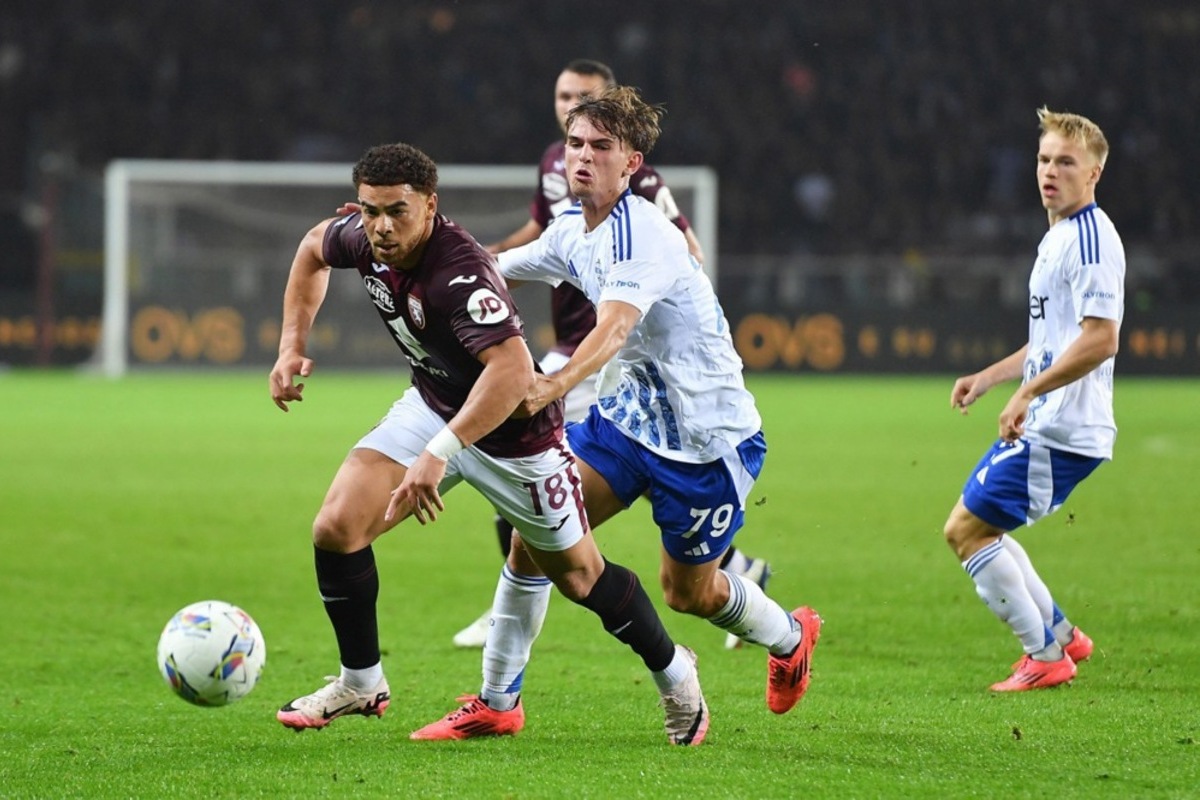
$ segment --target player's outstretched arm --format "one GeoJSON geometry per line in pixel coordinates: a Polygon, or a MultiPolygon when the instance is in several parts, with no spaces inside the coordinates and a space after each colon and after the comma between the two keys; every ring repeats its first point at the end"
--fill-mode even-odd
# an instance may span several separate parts
{"type": "Polygon", "coordinates": [[[480,352],[478,357],[484,367],[462,407],[445,428],[433,437],[394,490],[385,513],[385,520],[390,521],[406,504],[420,524],[436,521],[437,512],[445,509],[437,488],[445,476],[448,458],[487,435],[508,418],[528,392],[534,377],[533,359],[523,338],[519,336],[513,336],[480,352]]]}
{"type": "Polygon", "coordinates": [[[539,237],[544,230],[543,226],[531,217],[526,223],[501,241],[486,246],[485,249],[492,254],[498,254],[510,249],[532,242],[539,237]]]}
{"type": "Polygon", "coordinates": [[[968,413],[967,408],[996,384],[1015,379],[1021,376],[1028,345],[1027,344],[1017,351],[976,373],[958,378],[955,382],[951,392],[950,403],[952,409],[958,409],[964,416],[968,413]]]}
{"type": "Polygon", "coordinates": [[[314,319],[327,291],[330,267],[325,262],[321,250],[325,231],[331,220],[326,220],[311,229],[302,240],[293,261],[284,295],[283,314],[278,358],[269,375],[269,387],[272,400],[283,411],[288,411],[288,402],[302,401],[303,383],[293,383],[296,377],[309,377],[314,367],[314,362],[306,356],[306,344],[314,319]]]}
{"type": "Polygon", "coordinates": [[[573,354],[560,370],[550,375],[535,375],[535,384],[521,405],[521,413],[528,415],[534,413],[554,401],[564,396],[577,385],[594,374],[618,353],[641,318],[641,312],[636,306],[617,300],[601,302],[597,310],[597,324],[578,346],[573,354]]]}

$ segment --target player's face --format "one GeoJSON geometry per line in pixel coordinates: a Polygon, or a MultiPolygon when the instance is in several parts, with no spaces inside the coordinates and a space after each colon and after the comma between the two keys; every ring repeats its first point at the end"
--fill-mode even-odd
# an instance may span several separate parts
{"type": "Polygon", "coordinates": [[[1040,138],[1037,160],[1037,179],[1043,206],[1047,211],[1052,224],[1073,214],[1094,201],[1096,184],[1100,176],[1101,168],[1096,159],[1080,144],[1051,130],[1040,138]]]}
{"type": "Polygon", "coordinates": [[[599,75],[584,75],[569,71],[563,71],[558,78],[555,87],[555,112],[560,128],[566,133],[566,115],[574,106],[578,104],[582,95],[596,95],[605,88],[605,80],[599,75]]]}
{"type": "Polygon", "coordinates": [[[585,117],[576,117],[566,137],[566,173],[571,193],[587,205],[599,206],[615,200],[628,187],[628,178],[641,166],[642,156],[585,117]]]}
{"type": "Polygon", "coordinates": [[[373,253],[373,257],[377,262],[402,269],[410,269],[416,265],[425,242],[430,236],[437,207],[437,194],[422,194],[408,184],[381,186],[363,184],[358,187],[358,202],[362,207],[362,219],[373,253]]]}

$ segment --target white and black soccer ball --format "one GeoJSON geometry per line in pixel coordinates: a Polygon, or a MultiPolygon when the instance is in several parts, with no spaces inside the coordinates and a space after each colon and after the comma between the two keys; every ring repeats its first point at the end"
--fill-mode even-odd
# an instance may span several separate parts
{"type": "Polygon", "coordinates": [[[245,611],[227,602],[216,600],[207,600],[188,605],[172,616],[160,636],[157,654],[159,670],[167,684],[182,699],[199,706],[222,706],[232,703],[248,694],[256,684],[265,665],[266,655],[265,641],[257,624],[245,611]]]}

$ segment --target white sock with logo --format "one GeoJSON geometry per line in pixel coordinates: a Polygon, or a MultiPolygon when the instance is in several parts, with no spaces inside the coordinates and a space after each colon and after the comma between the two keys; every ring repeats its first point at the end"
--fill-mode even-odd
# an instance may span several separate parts
{"type": "Polygon", "coordinates": [[[489,707],[499,711],[510,710],[516,706],[523,683],[524,670],[529,660],[532,645],[540,632],[547,612],[552,586],[548,578],[521,575],[514,572],[505,563],[497,586],[492,607],[491,622],[483,652],[483,684],[480,696],[489,707]]]}
{"type": "Polygon", "coordinates": [[[722,569],[719,574],[724,576],[728,583],[730,592],[729,599],[723,608],[708,620],[714,625],[747,641],[767,647],[772,654],[781,656],[791,653],[799,644],[802,633],[799,626],[788,612],[764,593],[756,583],[744,577],[722,569]]]}

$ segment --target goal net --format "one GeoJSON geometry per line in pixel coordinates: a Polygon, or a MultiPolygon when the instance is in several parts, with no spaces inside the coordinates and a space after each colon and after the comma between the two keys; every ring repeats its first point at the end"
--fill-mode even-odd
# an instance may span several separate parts
{"type": "MultiPolygon", "coordinates": [[[[121,160],[110,163],[105,176],[105,274],[103,320],[99,362],[105,374],[116,377],[133,368],[176,367],[271,367],[277,354],[283,292],[295,249],[307,230],[353,196],[350,164],[121,160]]],[[[525,223],[536,179],[535,167],[487,165],[439,165],[439,211],[462,225],[482,243],[497,241],[525,223]]],[[[366,368],[406,366],[354,276],[336,274],[309,340],[309,355],[325,367],[366,368]]],[[[716,285],[717,178],[710,167],[658,167],[681,209],[693,223],[706,255],[705,270],[716,285]]],[[[534,351],[538,356],[550,346],[548,288],[527,284],[514,291],[534,351]]]]}

